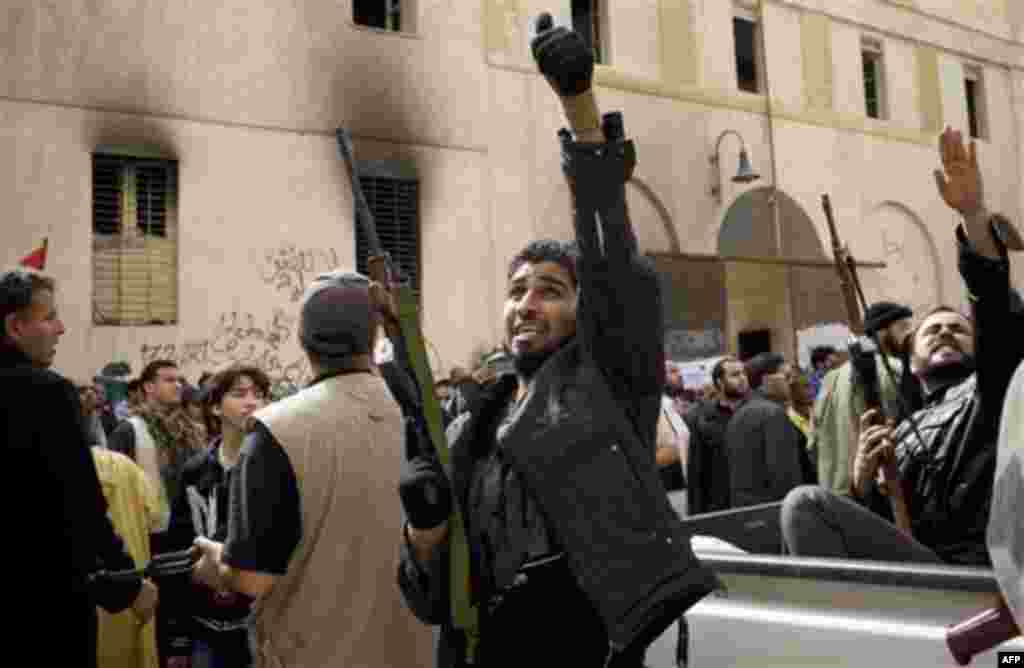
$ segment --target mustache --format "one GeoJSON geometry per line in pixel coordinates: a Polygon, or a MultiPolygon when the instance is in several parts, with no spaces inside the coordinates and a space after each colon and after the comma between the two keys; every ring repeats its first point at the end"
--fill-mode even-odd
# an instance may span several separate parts
{"type": "Polygon", "coordinates": [[[934,352],[940,348],[945,347],[950,347],[962,354],[964,351],[961,345],[952,337],[948,338],[944,337],[930,347],[929,352],[934,352]]]}

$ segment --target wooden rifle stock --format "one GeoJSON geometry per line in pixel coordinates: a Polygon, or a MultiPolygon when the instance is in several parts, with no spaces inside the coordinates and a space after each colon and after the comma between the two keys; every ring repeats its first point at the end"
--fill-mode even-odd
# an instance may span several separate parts
{"type": "MultiPolygon", "coordinates": [[[[865,334],[864,319],[863,313],[867,308],[856,271],[856,264],[848,250],[841,243],[834,217],[829,195],[822,194],[822,203],[831,239],[835,267],[839,278],[851,332],[858,336],[865,334]]],[[[883,459],[881,465],[886,481],[885,485],[896,527],[906,534],[911,535],[911,522],[905,494],[895,461],[891,457],[883,459]]],[[[878,392],[864,391],[868,410],[875,409],[885,421],[885,414],[878,392]]],[[[855,416],[855,422],[852,426],[855,434],[859,435],[859,424],[855,416]]]]}
{"type": "Polygon", "coordinates": [[[858,336],[864,334],[864,324],[862,316],[862,306],[858,300],[854,277],[855,265],[853,265],[848,251],[842,247],[835,221],[829,195],[822,194],[822,203],[831,239],[835,267],[839,278],[849,325],[851,332],[858,336]]]}
{"type": "Polygon", "coordinates": [[[946,635],[946,641],[950,652],[959,665],[964,666],[970,663],[974,655],[987,651],[1002,643],[1021,635],[1021,631],[1004,601],[1000,606],[984,610],[968,619],[948,628],[946,635]]]}

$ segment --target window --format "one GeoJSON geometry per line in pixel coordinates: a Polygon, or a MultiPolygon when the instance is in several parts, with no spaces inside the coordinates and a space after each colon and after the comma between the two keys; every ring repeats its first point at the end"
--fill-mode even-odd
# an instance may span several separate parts
{"type": "MultiPolygon", "coordinates": [[[[370,209],[374,217],[381,246],[388,253],[403,279],[407,280],[418,298],[421,287],[418,199],[418,179],[414,171],[407,165],[390,161],[370,162],[359,162],[360,182],[370,209]]],[[[356,250],[357,270],[366,275],[369,246],[358,224],[356,230],[356,250]]]]}
{"type": "Polygon", "coordinates": [[[604,24],[605,15],[602,11],[601,0],[572,0],[572,16],[573,28],[594,51],[595,62],[601,64],[608,64],[608,57],[606,40],[607,30],[604,24]]]}
{"type": "Polygon", "coordinates": [[[886,105],[885,86],[885,75],[883,53],[881,43],[874,40],[863,40],[862,45],[862,62],[867,117],[878,119],[884,119],[888,117],[886,105]]]}
{"type": "Polygon", "coordinates": [[[757,94],[763,92],[763,67],[762,63],[760,27],[753,12],[749,10],[737,7],[733,20],[737,82],[739,90],[757,94]]]}
{"type": "Polygon", "coordinates": [[[99,152],[92,156],[93,305],[94,325],[146,325],[173,324],[177,319],[177,161],[142,158],[99,152]]]}
{"type": "Polygon", "coordinates": [[[982,68],[975,66],[965,66],[965,87],[968,124],[971,138],[988,139],[988,133],[982,68]]]}
{"type": "Polygon", "coordinates": [[[408,6],[412,0],[353,0],[353,19],[356,24],[396,32],[403,31],[412,32],[410,11],[408,6]]]}

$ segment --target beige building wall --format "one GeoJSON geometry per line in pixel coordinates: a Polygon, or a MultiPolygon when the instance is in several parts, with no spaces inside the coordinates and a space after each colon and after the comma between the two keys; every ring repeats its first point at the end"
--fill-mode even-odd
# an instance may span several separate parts
{"type": "MultiPolygon", "coordinates": [[[[530,61],[528,44],[533,16],[548,7],[567,17],[569,0],[488,0],[481,3],[416,0],[414,34],[392,34],[353,25],[350,1],[309,0],[259,5],[230,3],[142,5],[109,1],[39,5],[29,0],[13,0],[0,9],[0,113],[0,197],[9,213],[0,229],[0,263],[11,263],[49,236],[51,271],[63,285],[59,300],[68,328],[58,359],[59,370],[81,378],[114,359],[125,359],[138,371],[144,359],[168,353],[182,360],[189,377],[223,360],[252,357],[288,379],[304,372],[295,338],[297,303],[292,289],[310,276],[287,268],[354,263],[351,199],[332,133],[339,124],[353,129],[359,158],[398,158],[414,166],[420,178],[424,324],[438,373],[469,363],[473,351],[499,342],[506,260],[531,237],[569,235],[568,194],[560,173],[556,133],[563,123],[558,104],[530,61]],[[172,326],[126,327],[93,326],[91,315],[90,153],[99,145],[148,146],[179,160],[179,322],[172,326]]],[[[1015,3],[941,0],[768,0],[747,4],[762,20],[768,95],[737,91],[731,20],[734,4],[722,0],[608,0],[608,64],[597,67],[598,91],[604,108],[622,110],[641,162],[628,192],[641,243],[646,250],[716,254],[720,227],[731,202],[751,188],[776,184],[796,201],[815,224],[823,254],[829,251],[819,196],[829,192],[844,239],[858,258],[888,264],[866,277],[871,298],[962,303],[952,235],[955,219],[935,194],[936,133],[945,124],[963,125],[964,106],[950,93],[956,68],[966,62],[983,67],[990,140],[979,144],[991,207],[1022,220],[1021,155],[1024,50],[1015,3]],[[888,119],[865,118],[859,46],[865,36],[881,41],[885,57],[888,119]],[[713,143],[727,129],[742,134],[761,180],[745,186],[729,182],[740,147],[733,137],[722,142],[723,201],[711,197],[713,143]]],[[[740,288],[753,282],[734,276],[738,303],[760,302],[740,288]]]]}

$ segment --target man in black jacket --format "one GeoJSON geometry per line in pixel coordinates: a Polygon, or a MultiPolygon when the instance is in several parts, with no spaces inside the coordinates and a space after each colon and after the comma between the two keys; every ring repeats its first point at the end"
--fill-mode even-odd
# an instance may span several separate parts
{"type": "Polygon", "coordinates": [[[746,369],[753,392],[747,401],[739,408],[727,427],[726,438],[729,459],[731,504],[736,508],[782,500],[789,491],[798,486],[815,482],[813,467],[806,446],[806,438],[787,415],[786,405],[790,398],[793,371],[782,355],[774,353],[761,353],[747,362],[746,369]]]}
{"type": "Polygon", "coordinates": [[[74,665],[96,666],[96,604],[113,613],[133,606],[141,621],[150,618],[156,605],[156,586],[138,579],[121,584],[93,585],[88,576],[101,568],[117,570],[134,568],[134,564],[108,519],[107,507],[84,433],[80,401],[72,383],[50,370],[64,325],[56,314],[54,280],[29,271],[18,269],[0,273],[0,397],[0,440],[4,448],[4,463],[9,477],[5,533],[30,553],[19,555],[16,572],[29,573],[30,587],[14,582],[7,600],[11,613],[4,623],[5,636],[30,649],[31,662],[40,665],[66,665],[70,656],[74,665]],[[31,480],[29,488],[13,479],[31,480]]]}
{"type": "Polygon", "coordinates": [[[532,242],[510,262],[505,307],[505,344],[515,362],[516,375],[501,376],[471,409],[450,424],[451,471],[447,474],[436,460],[418,457],[404,474],[400,490],[408,520],[398,578],[410,609],[424,622],[442,626],[439,665],[461,665],[463,641],[452,624],[448,564],[448,519],[452,495],[458,502],[470,547],[470,580],[480,616],[479,665],[642,666],[646,646],[686,610],[717,586],[717,579],[692,554],[689,535],[672,509],[654,464],[654,442],[664,380],[663,329],[657,276],[640,258],[627,215],[624,186],[632,167],[633,147],[614,132],[602,133],[595,109],[589,126],[572,119],[571,104],[589,94],[594,55],[577,34],[539,22],[533,53],[565,105],[577,135],[572,142],[563,133],[564,167],[573,190],[578,253],[572,245],[554,241],[532,242]]]}
{"type": "Polygon", "coordinates": [[[689,449],[687,462],[688,498],[687,510],[690,515],[726,510],[731,507],[729,454],[726,441],[727,426],[742,403],[750,393],[749,381],[742,362],[731,356],[725,356],[713,366],[711,377],[718,396],[712,400],[703,401],[684,416],[690,431],[689,449]]]}
{"type": "Polygon", "coordinates": [[[960,133],[947,129],[941,140],[941,158],[945,173],[935,172],[940,192],[947,203],[964,217],[956,232],[960,270],[970,297],[971,319],[948,307],[936,308],[919,324],[911,339],[910,367],[924,389],[925,407],[895,427],[880,421],[873,410],[863,416],[853,475],[853,500],[845,499],[816,488],[797,489],[786,500],[782,517],[784,538],[795,554],[898,561],[907,560],[982,566],[990,563],[985,541],[994,471],[998,427],[1004,396],[1013,372],[1024,357],[1024,344],[1020,336],[1022,317],[1010,289],[1006,228],[995,223],[984,207],[981,177],[972,143],[966,150],[960,133]],[[910,533],[897,529],[885,493],[893,484],[901,484],[909,511],[910,533]],[[899,480],[880,481],[879,471],[886,459],[898,466],[899,480]]]}

